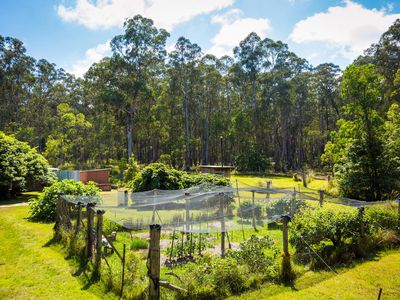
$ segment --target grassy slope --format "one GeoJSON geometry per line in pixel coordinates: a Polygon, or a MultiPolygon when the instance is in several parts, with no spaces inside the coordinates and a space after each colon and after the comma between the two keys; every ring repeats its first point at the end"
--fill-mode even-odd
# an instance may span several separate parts
{"type": "Polygon", "coordinates": [[[244,294],[231,299],[280,299],[348,299],[377,299],[380,288],[383,288],[382,299],[399,299],[400,293],[400,287],[397,282],[400,271],[400,252],[391,252],[384,255],[379,260],[366,262],[351,269],[344,269],[337,275],[325,272],[308,272],[298,279],[293,287],[267,284],[262,289],[244,294]]]}
{"type": "Polygon", "coordinates": [[[56,246],[45,246],[52,236],[52,224],[48,224],[32,223],[25,219],[28,214],[28,207],[24,206],[16,207],[0,208],[0,299],[99,299],[104,297],[98,284],[92,285],[87,290],[82,289],[82,282],[76,277],[72,276],[74,269],[64,257],[61,250],[56,246]]]}

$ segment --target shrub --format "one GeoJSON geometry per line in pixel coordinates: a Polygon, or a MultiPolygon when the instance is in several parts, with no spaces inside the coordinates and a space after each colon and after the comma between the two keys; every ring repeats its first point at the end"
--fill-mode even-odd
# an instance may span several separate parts
{"type": "MultiPolygon", "coordinates": [[[[323,207],[325,208],[306,209],[296,216],[290,226],[291,243],[296,249],[296,254],[302,254],[310,252],[309,246],[320,255],[323,259],[329,263],[346,262],[348,257],[354,256],[352,249],[356,246],[360,239],[360,216],[356,209],[346,208],[341,209],[329,207],[323,207]]],[[[314,266],[323,265],[317,260],[313,260],[314,266]]],[[[307,261],[311,261],[311,257],[307,256],[303,258],[307,261]]],[[[365,230],[365,234],[369,234],[369,230],[365,230]]]]}
{"type": "Polygon", "coordinates": [[[292,200],[291,196],[289,196],[282,199],[271,200],[268,204],[266,208],[266,210],[267,216],[282,215],[291,213],[291,206],[293,202],[294,208],[294,213],[296,214],[307,207],[309,206],[306,203],[303,199],[295,198],[297,199],[292,200]]]}
{"type": "Polygon", "coordinates": [[[224,259],[217,257],[211,257],[206,255],[198,260],[196,263],[190,263],[185,266],[185,273],[187,276],[185,282],[188,284],[186,285],[187,293],[178,295],[178,298],[189,299],[221,299],[233,294],[237,294],[244,291],[248,288],[246,267],[240,265],[232,258],[228,257],[224,259]]]}
{"type": "Polygon", "coordinates": [[[47,161],[42,155],[38,154],[36,150],[32,148],[26,143],[19,141],[14,137],[5,135],[4,133],[0,131],[0,193],[8,197],[12,196],[36,184],[47,185],[52,183],[55,179],[54,174],[48,170],[49,166],[47,161]]]}
{"type": "Polygon", "coordinates": [[[145,167],[141,172],[137,174],[135,178],[132,182],[131,187],[135,192],[151,190],[155,189],[172,190],[180,189],[184,188],[184,179],[185,173],[181,171],[176,170],[164,164],[160,163],[153,163],[145,167]]]}
{"type": "MultiPolygon", "coordinates": [[[[251,219],[252,217],[252,202],[248,201],[243,201],[245,202],[241,203],[239,208],[238,209],[237,215],[242,218],[247,219],[251,219]]],[[[255,217],[257,220],[261,220],[262,218],[262,207],[260,204],[256,203],[255,202],[254,209],[255,217]]]]}
{"type": "Polygon", "coordinates": [[[397,207],[393,207],[389,204],[390,205],[383,205],[368,207],[365,212],[366,222],[376,228],[389,229],[397,229],[398,223],[398,214],[397,207]]]}
{"type": "Polygon", "coordinates": [[[229,178],[222,176],[211,174],[201,173],[197,173],[199,174],[191,174],[193,175],[188,174],[185,178],[185,187],[189,187],[198,185],[206,183],[214,185],[223,186],[227,186],[231,183],[230,182],[229,178]]]}
{"type": "Polygon", "coordinates": [[[202,174],[190,175],[185,172],[177,170],[171,167],[161,163],[154,163],[149,165],[136,175],[130,186],[135,192],[153,190],[151,189],[174,190],[186,188],[204,183],[208,183],[218,185],[225,185],[229,184],[229,180],[227,178],[209,174],[202,174]]]}
{"type": "Polygon", "coordinates": [[[258,149],[253,145],[251,145],[241,154],[235,157],[235,167],[238,172],[264,172],[268,169],[272,167],[272,159],[268,158],[258,149]]]}
{"type": "Polygon", "coordinates": [[[124,182],[127,183],[131,182],[135,177],[139,171],[139,166],[134,156],[132,156],[129,163],[128,162],[127,168],[124,172],[124,182]]]}
{"type": "Polygon", "coordinates": [[[29,203],[30,209],[30,218],[34,220],[47,222],[51,222],[55,220],[55,214],[56,204],[57,198],[59,194],[72,195],[76,195],[91,196],[98,195],[100,190],[95,183],[91,182],[85,185],[81,182],[76,182],[72,180],[65,180],[53,183],[50,187],[46,187],[43,192],[39,197],[35,199],[31,199],[29,203]]]}
{"type": "Polygon", "coordinates": [[[278,268],[277,267],[277,258],[279,253],[279,249],[275,245],[274,240],[268,236],[262,237],[257,237],[253,235],[249,239],[245,241],[240,244],[240,250],[234,251],[229,251],[227,256],[233,258],[240,264],[247,265],[250,271],[256,273],[260,273],[266,277],[272,278],[276,276],[278,268]]]}

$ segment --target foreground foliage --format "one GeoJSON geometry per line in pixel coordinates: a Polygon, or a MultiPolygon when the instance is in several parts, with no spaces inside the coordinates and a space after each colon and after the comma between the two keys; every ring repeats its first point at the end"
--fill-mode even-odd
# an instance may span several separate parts
{"type": "Polygon", "coordinates": [[[100,190],[95,183],[91,182],[84,184],[81,182],[76,182],[72,180],[65,180],[53,183],[50,187],[46,187],[41,195],[37,198],[31,200],[29,204],[30,208],[30,218],[33,220],[51,222],[55,220],[55,216],[56,202],[59,194],[72,195],[93,196],[99,194],[100,190]]]}
{"type": "Polygon", "coordinates": [[[14,136],[9,136],[0,131],[0,193],[5,196],[9,197],[27,189],[28,188],[32,188],[36,185],[46,185],[55,180],[52,172],[48,170],[49,166],[45,158],[27,144],[18,140],[14,136]]]}

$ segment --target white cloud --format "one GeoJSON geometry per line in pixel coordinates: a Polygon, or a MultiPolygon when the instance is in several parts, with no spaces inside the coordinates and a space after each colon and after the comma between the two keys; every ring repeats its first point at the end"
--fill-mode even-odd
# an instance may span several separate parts
{"type": "Polygon", "coordinates": [[[397,18],[400,18],[400,14],[388,14],[386,9],[376,10],[378,9],[368,9],[357,3],[348,0],[344,0],[344,6],[340,6],[330,7],[326,12],[318,13],[297,23],[290,35],[290,39],[297,43],[320,43],[335,49],[336,53],[350,61],[354,59],[373,43],[378,41],[380,37],[397,18]]]}
{"type": "Polygon", "coordinates": [[[227,7],[233,4],[235,0],[98,0],[94,1],[86,0],[77,0],[76,5],[72,7],[67,7],[61,4],[57,8],[58,15],[65,21],[80,23],[91,29],[116,27],[121,26],[126,18],[140,14],[146,17],[153,19],[156,25],[171,31],[177,25],[187,21],[199,15],[204,14],[227,7]]]}
{"type": "Polygon", "coordinates": [[[98,62],[103,58],[111,54],[110,41],[107,41],[106,43],[100,44],[93,48],[86,50],[85,54],[85,58],[77,62],[70,67],[67,71],[79,77],[83,76],[84,74],[89,68],[93,63],[98,62]]]}
{"type": "Polygon", "coordinates": [[[221,27],[219,31],[212,39],[212,47],[207,52],[215,55],[219,57],[225,55],[230,55],[233,48],[239,44],[249,33],[254,32],[263,38],[272,31],[272,28],[269,19],[263,18],[256,19],[254,18],[241,18],[242,12],[238,9],[232,9],[226,13],[221,15],[217,15],[212,18],[212,23],[221,24],[221,27]]]}

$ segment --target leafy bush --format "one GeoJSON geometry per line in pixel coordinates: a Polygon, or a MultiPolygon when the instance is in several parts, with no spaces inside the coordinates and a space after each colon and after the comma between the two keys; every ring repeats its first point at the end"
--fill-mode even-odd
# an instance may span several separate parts
{"type": "Polygon", "coordinates": [[[230,181],[226,178],[209,174],[202,174],[190,175],[185,172],[177,170],[171,167],[161,163],[154,163],[148,165],[140,172],[136,176],[130,185],[133,190],[137,192],[142,191],[146,191],[154,189],[170,190],[174,190],[186,188],[208,182],[209,183],[219,185],[227,185],[230,181]]]}
{"type": "MultiPolygon", "coordinates": [[[[330,263],[345,262],[349,256],[354,255],[351,249],[359,242],[360,236],[360,216],[356,209],[346,208],[341,209],[329,207],[323,207],[325,208],[306,209],[296,216],[290,226],[291,244],[295,246],[298,257],[305,258],[305,260],[311,260],[310,256],[302,257],[302,254],[310,253],[309,245],[313,250],[317,251],[322,258],[330,263]]],[[[315,266],[320,263],[317,259],[313,265],[315,266]]],[[[365,234],[369,234],[369,230],[365,230],[365,234]]]]}
{"type": "Polygon", "coordinates": [[[365,218],[366,216],[366,222],[376,228],[389,229],[393,229],[393,230],[397,229],[398,223],[398,214],[397,207],[392,206],[390,205],[383,205],[368,207],[366,210],[365,218]]]}
{"type": "Polygon", "coordinates": [[[272,159],[268,158],[258,149],[254,145],[250,145],[243,153],[236,156],[235,161],[235,167],[238,172],[264,172],[268,169],[272,167],[272,159]]]}
{"type": "Polygon", "coordinates": [[[291,206],[293,202],[294,208],[294,212],[295,214],[299,213],[302,209],[304,209],[308,206],[304,200],[302,199],[297,198],[293,200],[290,196],[282,199],[271,200],[268,204],[266,208],[266,210],[267,216],[282,215],[291,213],[291,206]]]}
{"type": "Polygon", "coordinates": [[[278,271],[277,262],[277,258],[279,253],[279,249],[275,245],[274,240],[268,236],[262,237],[257,237],[253,235],[249,239],[245,241],[240,244],[240,250],[234,251],[229,251],[227,256],[233,258],[240,264],[246,265],[251,272],[257,273],[261,273],[263,276],[272,278],[276,276],[278,271]]]}
{"type": "Polygon", "coordinates": [[[49,167],[48,163],[42,155],[38,154],[36,150],[32,148],[26,143],[19,141],[14,137],[5,135],[4,133],[0,131],[0,192],[7,197],[14,195],[38,183],[38,184],[47,185],[52,183],[55,179],[54,174],[48,169],[49,167]]]}
{"type": "MultiPolygon", "coordinates": [[[[243,201],[245,202],[241,203],[239,208],[238,209],[237,215],[241,218],[247,219],[251,219],[252,217],[252,202],[248,201],[243,201]]],[[[262,207],[260,204],[256,203],[255,202],[254,209],[255,217],[257,220],[261,220],[262,216],[262,207]]]]}
{"type": "Polygon", "coordinates": [[[130,161],[127,166],[127,168],[124,172],[124,182],[127,183],[131,182],[135,177],[139,171],[139,166],[134,156],[132,156],[130,161]]]}
{"type": "Polygon", "coordinates": [[[76,182],[72,180],[64,180],[62,181],[53,183],[50,187],[46,187],[41,195],[37,199],[33,199],[29,202],[30,210],[30,218],[34,220],[40,221],[51,222],[55,220],[55,214],[56,204],[57,198],[59,194],[72,195],[76,195],[91,196],[98,195],[100,190],[94,182],[90,182],[86,185],[81,182],[76,182]]]}
{"type": "Polygon", "coordinates": [[[194,263],[190,263],[185,266],[185,270],[186,278],[185,278],[187,293],[178,295],[178,298],[187,299],[221,299],[233,294],[237,294],[244,291],[248,288],[246,267],[240,265],[232,258],[228,257],[224,259],[217,257],[206,256],[200,258],[194,263]]]}
{"type": "Polygon", "coordinates": [[[214,185],[222,186],[226,186],[230,184],[229,178],[222,176],[211,174],[201,173],[197,173],[199,174],[187,174],[186,178],[185,179],[185,187],[189,187],[199,185],[204,183],[208,183],[214,185]]]}

